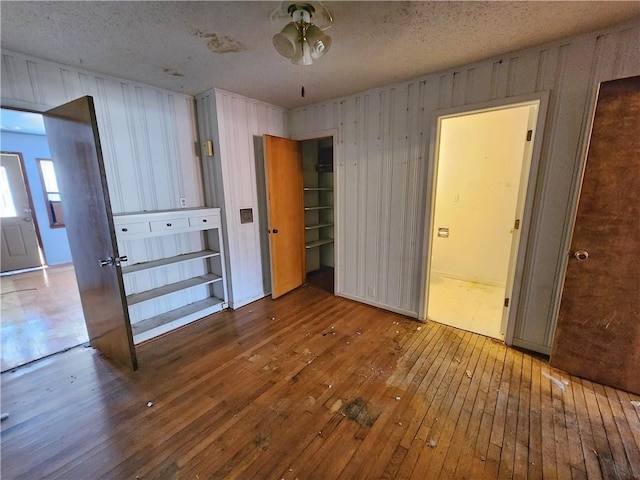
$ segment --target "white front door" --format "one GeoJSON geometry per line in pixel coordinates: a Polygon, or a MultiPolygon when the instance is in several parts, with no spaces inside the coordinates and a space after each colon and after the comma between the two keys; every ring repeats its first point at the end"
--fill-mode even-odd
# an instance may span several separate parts
{"type": "Polygon", "coordinates": [[[21,157],[17,154],[6,154],[2,153],[0,164],[0,198],[1,256],[0,270],[4,272],[34,267],[42,265],[37,234],[21,164],[21,157]]]}

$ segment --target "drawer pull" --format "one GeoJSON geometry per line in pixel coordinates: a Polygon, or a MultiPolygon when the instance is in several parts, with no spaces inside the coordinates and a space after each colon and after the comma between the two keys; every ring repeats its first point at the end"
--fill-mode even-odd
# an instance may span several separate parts
{"type": "Polygon", "coordinates": [[[124,232],[127,232],[128,230],[128,228],[122,228],[123,233],[124,232]]]}
{"type": "Polygon", "coordinates": [[[171,227],[173,225],[171,223],[167,223],[166,225],[167,227],[171,227]]]}
{"type": "Polygon", "coordinates": [[[205,223],[207,222],[207,219],[205,219],[201,220],[205,223]]]}

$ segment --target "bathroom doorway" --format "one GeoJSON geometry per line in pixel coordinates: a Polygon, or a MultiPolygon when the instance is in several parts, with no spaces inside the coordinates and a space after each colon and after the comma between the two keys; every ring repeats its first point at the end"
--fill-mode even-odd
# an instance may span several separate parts
{"type": "Polygon", "coordinates": [[[540,100],[536,100],[491,108],[440,116],[437,125],[432,225],[426,299],[426,311],[428,319],[504,341],[514,284],[514,275],[520,239],[540,100]]]}

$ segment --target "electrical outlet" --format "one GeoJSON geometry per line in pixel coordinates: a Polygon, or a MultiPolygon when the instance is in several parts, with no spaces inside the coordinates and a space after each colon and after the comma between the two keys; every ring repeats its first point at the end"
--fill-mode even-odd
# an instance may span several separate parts
{"type": "Polygon", "coordinates": [[[180,207],[182,208],[186,208],[187,204],[187,199],[184,197],[182,197],[179,199],[180,203],[180,207]]]}

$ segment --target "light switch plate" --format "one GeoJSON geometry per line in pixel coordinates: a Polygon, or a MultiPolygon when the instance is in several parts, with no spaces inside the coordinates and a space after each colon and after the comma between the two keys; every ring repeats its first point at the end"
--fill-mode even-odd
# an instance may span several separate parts
{"type": "Polygon", "coordinates": [[[252,223],[253,223],[253,213],[252,208],[242,208],[244,209],[240,209],[240,220],[241,224],[252,223]]]}

